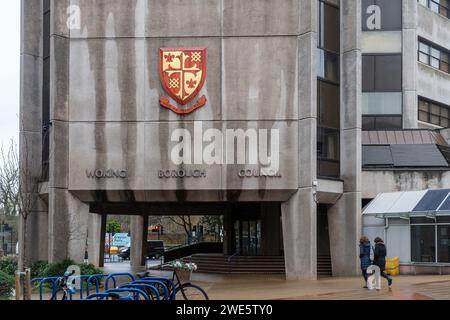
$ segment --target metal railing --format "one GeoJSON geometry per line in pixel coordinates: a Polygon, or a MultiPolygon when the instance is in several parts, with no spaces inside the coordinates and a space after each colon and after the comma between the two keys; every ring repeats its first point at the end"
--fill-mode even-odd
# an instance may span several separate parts
{"type": "Polygon", "coordinates": [[[232,263],[233,258],[234,258],[240,255],[242,250],[243,249],[238,249],[235,253],[228,258],[228,272],[231,273],[233,269],[232,266],[231,261],[232,263]]]}

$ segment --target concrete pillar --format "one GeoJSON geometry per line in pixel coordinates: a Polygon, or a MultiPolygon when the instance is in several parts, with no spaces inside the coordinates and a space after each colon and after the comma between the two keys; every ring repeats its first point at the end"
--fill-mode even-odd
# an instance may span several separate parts
{"type": "Polygon", "coordinates": [[[32,263],[38,261],[43,261],[47,260],[47,235],[48,215],[44,202],[35,196],[38,203],[35,207],[41,211],[33,211],[29,213],[25,221],[22,216],[20,216],[19,223],[19,265],[27,267],[32,263]],[[25,230],[23,229],[25,224],[25,230]]]}
{"type": "Polygon", "coordinates": [[[341,82],[341,177],[344,181],[344,193],[338,202],[328,210],[330,241],[333,275],[337,276],[358,275],[358,243],[361,232],[361,175],[362,163],[361,158],[362,148],[361,144],[362,98],[362,74],[361,37],[361,1],[341,1],[341,63],[342,67],[341,82]]]}
{"type": "Polygon", "coordinates": [[[417,57],[418,43],[417,39],[418,3],[417,1],[413,1],[403,0],[403,28],[402,32],[403,72],[403,127],[406,129],[414,129],[418,128],[418,109],[417,86],[417,80],[418,68],[417,57]]]}
{"type": "Polygon", "coordinates": [[[330,245],[332,262],[333,276],[354,276],[360,274],[359,263],[359,250],[358,245],[361,232],[361,221],[357,216],[361,210],[361,195],[358,191],[354,193],[345,193],[336,205],[335,205],[328,210],[330,245]]]}
{"type": "Polygon", "coordinates": [[[107,215],[103,214],[99,214],[89,213],[88,230],[88,259],[89,263],[94,265],[97,267],[104,267],[105,239],[106,225],[107,215]]]}
{"type": "Polygon", "coordinates": [[[148,231],[148,216],[135,216],[131,217],[131,238],[130,259],[132,267],[136,267],[145,266],[145,261],[146,247],[148,231]]]}
{"type": "Polygon", "coordinates": [[[289,280],[313,280],[317,279],[317,245],[316,232],[317,214],[316,210],[317,206],[314,200],[315,189],[311,188],[300,189],[288,202],[282,204],[282,211],[283,239],[286,269],[286,278],[289,280]]]}
{"type": "Polygon", "coordinates": [[[49,137],[50,141],[49,160],[49,251],[49,261],[54,262],[69,258],[77,262],[83,262],[87,243],[87,234],[89,214],[89,206],[72,195],[68,190],[69,154],[69,98],[69,73],[67,67],[69,63],[69,39],[65,37],[69,34],[65,23],[68,0],[64,0],[57,2],[52,0],[52,14],[50,62],[50,128],[49,137]]]}
{"type": "Polygon", "coordinates": [[[299,149],[299,170],[299,190],[289,201],[283,204],[281,208],[284,252],[286,269],[286,278],[290,280],[303,279],[317,279],[316,224],[316,205],[314,201],[315,193],[314,183],[317,179],[317,73],[316,66],[317,44],[317,0],[306,0],[300,2],[300,31],[298,39],[299,79],[299,149]]]}
{"type": "Polygon", "coordinates": [[[41,179],[42,131],[42,49],[41,43],[42,35],[42,0],[32,1],[21,0],[21,81],[20,104],[20,123],[19,173],[22,187],[20,191],[22,197],[28,197],[22,204],[23,210],[19,224],[19,269],[39,259],[45,260],[47,242],[45,238],[47,230],[46,225],[46,209],[39,196],[39,186],[37,182],[41,179]]]}
{"type": "Polygon", "coordinates": [[[89,206],[83,203],[73,196],[67,190],[63,189],[49,188],[49,195],[48,244],[48,258],[49,262],[57,262],[68,258],[80,263],[84,261],[87,238],[87,233],[89,206]]]}

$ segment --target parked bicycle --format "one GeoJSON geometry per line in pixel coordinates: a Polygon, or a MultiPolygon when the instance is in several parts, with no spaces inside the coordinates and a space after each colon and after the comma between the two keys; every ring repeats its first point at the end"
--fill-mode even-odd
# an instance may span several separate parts
{"type": "MultiPolygon", "coordinates": [[[[157,283],[153,283],[152,286],[158,290],[161,297],[164,296],[164,286],[168,289],[169,293],[168,295],[169,299],[180,300],[209,300],[207,293],[199,286],[193,284],[189,282],[183,282],[182,277],[178,274],[178,270],[171,265],[167,264],[162,267],[169,266],[173,268],[173,272],[171,280],[167,278],[151,276],[149,272],[142,273],[137,275],[140,280],[143,281],[147,280],[152,281],[158,281],[162,284],[157,283]]],[[[150,290],[146,290],[146,292],[152,300],[156,300],[155,294],[150,290]]]]}

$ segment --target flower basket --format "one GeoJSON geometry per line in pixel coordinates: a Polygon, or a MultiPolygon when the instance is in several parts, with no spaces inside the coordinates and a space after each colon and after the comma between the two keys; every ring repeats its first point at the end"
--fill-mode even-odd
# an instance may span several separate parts
{"type": "Polygon", "coordinates": [[[191,270],[185,270],[177,269],[176,272],[180,281],[184,283],[185,282],[189,282],[191,278],[192,272],[191,270]]]}

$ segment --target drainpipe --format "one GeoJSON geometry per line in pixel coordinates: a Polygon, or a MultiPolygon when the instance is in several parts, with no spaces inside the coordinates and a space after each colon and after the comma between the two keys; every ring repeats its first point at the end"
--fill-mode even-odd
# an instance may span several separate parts
{"type": "Polygon", "coordinates": [[[384,236],[384,240],[387,246],[387,231],[389,228],[389,219],[387,218],[385,218],[384,236]]]}

